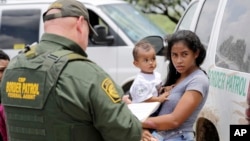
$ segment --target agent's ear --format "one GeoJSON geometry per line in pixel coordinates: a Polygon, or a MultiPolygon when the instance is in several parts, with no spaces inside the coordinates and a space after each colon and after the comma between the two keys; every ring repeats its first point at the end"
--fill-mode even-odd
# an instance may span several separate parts
{"type": "Polygon", "coordinates": [[[85,21],[83,16],[80,16],[77,21],[77,25],[75,26],[77,26],[77,30],[82,33],[83,32],[87,32],[82,30],[85,30],[83,28],[84,24],[87,24],[83,22],[85,21]]]}

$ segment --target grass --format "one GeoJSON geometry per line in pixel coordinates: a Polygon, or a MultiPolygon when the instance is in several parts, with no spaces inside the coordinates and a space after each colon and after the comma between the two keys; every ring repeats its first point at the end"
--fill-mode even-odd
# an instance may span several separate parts
{"type": "Polygon", "coordinates": [[[168,33],[169,34],[173,33],[174,29],[176,25],[176,24],[169,20],[169,18],[163,15],[155,14],[147,14],[148,17],[157,25],[162,29],[168,33]]]}

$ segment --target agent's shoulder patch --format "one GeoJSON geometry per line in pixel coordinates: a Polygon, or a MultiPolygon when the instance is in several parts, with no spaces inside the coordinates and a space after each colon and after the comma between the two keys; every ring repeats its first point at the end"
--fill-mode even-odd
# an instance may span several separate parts
{"type": "Polygon", "coordinates": [[[114,103],[117,103],[121,101],[121,99],[116,89],[114,84],[110,78],[107,78],[103,80],[102,84],[102,88],[114,103]]]}

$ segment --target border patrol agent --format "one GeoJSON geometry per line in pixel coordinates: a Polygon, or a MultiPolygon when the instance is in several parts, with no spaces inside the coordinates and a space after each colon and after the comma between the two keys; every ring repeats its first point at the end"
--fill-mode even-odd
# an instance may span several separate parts
{"type": "Polygon", "coordinates": [[[4,74],[1,86],[1,101],[6,111],[7,121],[8,137],[10,141],[138,141],[141,139],[142,129],[140,121],[133,115],[126,105],[121,99],[123,92],[103,70],[94,63],[86,58],[87,56],[85,52],[88,40],[88,36],[89,32],[95,34],[89,23],[89,18],[87,10],[82,3],[74,0],[58,0],[53,3],[43,15],[45,30],[40,42],[38,44],[32,45],[11,60],[4,74]]]}

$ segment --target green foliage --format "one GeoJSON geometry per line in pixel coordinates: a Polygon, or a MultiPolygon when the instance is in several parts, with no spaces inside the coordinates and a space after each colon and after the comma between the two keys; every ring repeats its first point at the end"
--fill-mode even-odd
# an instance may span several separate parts
{"type": "Polygon", "coordinates": [[[192,0],[125,0],[134,5],[138,6],[143,13],[152,14],[161,14],[166,16],[170,20],[176,24],[177,24],[182,15],[186,9],[188,5],[192,0]]]}
{"type": "Polygon", "coordinates": [[[168,33],[169,34],[173,33],[173,32],[175,28],[176,24],[173,22],[167,17],[163,15],[159,14],[147,14],[146,16],[148,17],[157,25],[162,29],[168,33]]]}
{"type": "Polygon", "coordinates": [[[157,25],[161,28],[168,33],[173,33],[174,29],[175,29],[176,25],[189,4],[192,0],[124,0],[134,5],[135,6],[147,16],[157,25]]]}

